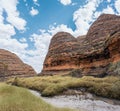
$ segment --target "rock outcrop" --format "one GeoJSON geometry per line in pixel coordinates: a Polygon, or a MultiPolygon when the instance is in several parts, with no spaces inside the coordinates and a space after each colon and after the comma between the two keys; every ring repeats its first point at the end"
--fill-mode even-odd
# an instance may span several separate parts
{"type": "Polygon", "coordinates": [[[79,76],[84,75],[104,76],[107,75],[116,75],[120,74],[119,68],[120,64],[120,16],[113,15],[107,14],[103,14],[93,23],[88,31],[87,35],[78,37],[79,38],[74,38],[71,34],[64,32],[60,32],[55,35],[52,39],[50,44],[48,53],[44,62],[44,66],[43,69],[42,74],[56,74],[60,72],[70,71],[74,69],[79,69],[79,76]]]}
{"type": "Polygon", "coordinates": [[[32,67],[24,63],[19,59],[17,55],[15,55],[15,54],[3,49],[0,49],[0,79],[3,79],[9,77],[25,77],[34,76],[36,73],[32,67]]]}

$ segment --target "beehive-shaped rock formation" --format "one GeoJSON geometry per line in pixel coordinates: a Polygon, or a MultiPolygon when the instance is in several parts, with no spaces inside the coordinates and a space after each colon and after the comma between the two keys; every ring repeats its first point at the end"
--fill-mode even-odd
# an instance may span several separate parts
{"type": "Polygon", "coordinates": [[[88,75],[101,76],[108,75],[112,74],[117,75],[120,73],[119,69],[120,69],[120,21],[120,16],[113,15],[107,14],[103,14],[92,24],[86,36],[81,36],[77,38],[74,38],[71,34],[64,32],[60,32],[53,36],[52,40],[51,41],[48,53],[44,62],[44,66],[43,69],[42,74],[50,74],[54,73],[56,74],[60,71],[70,71],[74,69],[79,69],[80,75],[88,75]]]}
{"type": "Polygon", "coordinates": [[[22,62],[18,56],[16,55],[15,54],[3,49],[0,49],[0,78],[15,77],[15,76],[18,77],[25,77],[34,76],[36,73],[32,67],[22,62]]]}

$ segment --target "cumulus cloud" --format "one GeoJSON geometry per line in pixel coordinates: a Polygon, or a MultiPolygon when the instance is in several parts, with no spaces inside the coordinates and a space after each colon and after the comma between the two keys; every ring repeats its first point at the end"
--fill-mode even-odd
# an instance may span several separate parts
{"type": "Polygon", "coordinates": [[[108,6],[107,8],[103,9],[102,13],[110,14],[114,14],[115,13],[112,7],[108,6]]]}
{"type": "Polygon", "coordinates": [[[0,0],[0,6],[2,11],[1,15],[2,14],[4,10],[7,14],[7,19],[6,19],[11,25],[12,23],[12,27],[13,26],[19,30],[25,30],[26,22],[24,19],[19,16],[20,15],[18,11],[17,12],[17,8],[18,0],[10,0],[12,1],[6,0],[0,0]]]}
{"type": "Polygon", "coordinates": [[[24,49],[29,45],[25,44],[22,44],[17,41],[17,40],[12,38],[13,35],[14,37],[15,33],[16,35],[15,28],[19,30],[25,30],[26,21],[19,16],[19,12],[17,10],[17,4],[18,4],[17,0],[11,0],[9,3],[9,0],[0,0],[0,28],[1,26],[0,31],[0,48],[5,48],[9,50],[12,50],[14,52],[19,52],[19,51],[24,49]],[[4,11],[5,11],[7,15],[6,18],[3,16],[4,11]],[[5,19],[8,23],[5,24],[4,21],[5,19]]]}
{"type": "Polygon", "coordinates": [[[112,1],[110,0],[106,0],[110,3],[112,1]]]}
{"type": "Polygon", "coordinates": [[[26,38],[21,38],[19,41],[23,43],[26,43],[27,42],[26,38]]]}
{"type": "Polygon", "coordinates": [[[61,4],[66,5],[70,5],[72,2],[72,0],[59,0],[61,4]]]}
{"type": "Polygon", "coordinates": [[[120,14],[120,0],[116,0],[115,5],[115,7],[118,13],[120,14]]]}
{"type": "Polygon", "coordinates": [[[33,0],[33,2],[37,2],[39,0],[33,0]]]}
{"type": "Polygon", "coordinates": [[[116,14],[116,13],[113,8],[108,5],[106,8],[101,11],[96,11],[94,14],[94,18],[98,18],[100,15],[104,13],[105,14],[116,14]]]}
{"type": "Polygon", "coordinates": [[[32,6],[32,9],[30,11],[30,15],[33,16],[40,14],[39,13],[39,12],[36,8],[35,10],[32,6]]]}
{"type": "Polygon", "coordinates": [[[88,0],[88,1],[85,5],[80,7],[79,9],[75,11],[73,15],[73,19],[75,23],[76,27],[76,32],[75,30],[76,35],[80,34],[78,35],[86,34],[87,31],[90,25],[94,20],[93,16],[94,18],[94,12],[95,12],[97,7],[98,7],[101,2],[101,0],[88,0]]]}
{"type": "Polygon", "coordinates": [[[74,34],[73,30],[71,28],[67,27],[67,25],[62,24],[60,25],[59,25],[55,27],[56,26],[52,26],[48,27],[51,28],[47,31],[53,35],[57,33],[58,32],[62,31],[72,33],[70,34],[74,34]]]}
{"type": "Polygon", "coordinates": [[[33,1],[36,6],[40,6],[38,2],[38,0],[33,0],[33,1]]]}

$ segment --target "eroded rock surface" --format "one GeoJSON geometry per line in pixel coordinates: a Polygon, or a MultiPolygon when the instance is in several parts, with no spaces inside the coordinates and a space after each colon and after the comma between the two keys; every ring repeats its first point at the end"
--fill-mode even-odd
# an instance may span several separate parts
{"type": "Polygon", "coordinates": [[[79,69],[80,71],[80,75],[78,76],[85,75],[104,76],[110,74],[114,75],[118,75],[120,73],[119,69],[120,63],[120,16],[113,15],[107,14],[103,14],[93,23],[88,31],[87,35],[78,37],[78,38],[73,37],[71,34],[64,32],[60,32],[53,36],[52,40],[51,41],[48,53],[44,62],[44,65],[43,69],[42,74],[56,74],[60,72],[70,71],[74,69],[79,69]]]}
{"type": "Polygon", "coordinates": [[[10,77],[25,77],[34,76],[36,73],[32,67],[22,62],[18,56],[13,53],[10,52],[6,50],[0,49],[0,79],[10,77]]]}

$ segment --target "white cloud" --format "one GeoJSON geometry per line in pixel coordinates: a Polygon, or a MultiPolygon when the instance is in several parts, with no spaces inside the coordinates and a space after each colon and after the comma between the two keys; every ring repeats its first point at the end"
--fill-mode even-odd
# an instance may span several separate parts
{"type": "Polygon", "coordinates": [[[66,5],[70,5],[72,2],[72,0],[59,0],[61,4],[66,5]]]}
{"type": "Polygon", "coordinates": [[[72,29],[67,27],[67,25],[62,24],[60,25],[59,25],[55,27],[56,26],[52,26],[48,27],[51,28],[47,31],[53,35],[57,33],[58,32],[62,31],[72,33],[70,34],[74,34],[73,30],[72,29]]]}
{"type": "Polygon", "coordinates": [[[33,6],[30,12],[31,16],[33,16],[38,15],[39,11],[36,9],[34,9],[33,6]]]}
{"type": "Polygon", "coordinates": [[[90,26],[90,25],[94,20],[93,16],[94,18],[94,12],[95,12],[97,7],[98,7],[101,2],[101,0],[88,0],[88,1],[85,5],[81,7],[76,11],[75,11],[73,15],[73,19],[75,23],[76,27],[76,31],[75,32],[76,34],[74,35],[78,35],[79,33],[79,35],[86,34],[88,29],[90,26]]]}
{"type": "Polygon", "coordinates": [[[19,30],[25,30],[26,22],[24,19],[19,16],[20,15],[18,11],[17,12],[17,8],[18,0],[10,0],[12,1],[6,0],[0,0],[0,6],[2,10],[2,14],[4,10],[7,14],[7,19],[6,19],[11,25],[15,27],[19,30]]]}
{"type": "Polygon", "coordinates": [[[13,17],[15,16],[11,15],[9,16],[8,16],[7,20],[14,26],[19,30],[25,30],[26,22],[22,19],[18,17],[13,17]]]}
{"type": "Polygon", "coordinates": [[[33,0],[33,2],[37,2],[39,0],[33,0]]]}
{"type": "Polygon", "coordinates": [[[1,26],[0,31],[0,48],[6,48],[10,50],[10,49],[12,50],[16,49],[15,50],[19,47],[21,49],[23,49],[27,47],[27,44],[20,44],[16,39],[12,39],[12,35],[13,37],[16,33],[15,30],[14,26],[15,27],[19,30],[23,30],[25,29],[26,21],[23,19],[19,17],[19,12],[17,10],[17,2],[18,4],[17,0],[11,0],[9,3],[9,0],[0,0],[0,28],[1,26]],[[3,15],[4,10],[6,12],[7,16],[7,17],[6,19],[3,15]],[[4,24],[4,20],[5,20],[9,23],[4,24]]]}
{"type": "Polygon", "coordinates": [[[38,6],[40,6],[38,2],[38,0],[33,0],[34,4],[38,6]]]}
{"type": "Polygon", "coordinates": [[[26,38],[21,38],[19,41],[23,43],[26,43],[27,42],[26,38]]]}
{"type": "Polygon", "coordinates": [[[0,45],[1,43],[0,47],[4,49],[5,48],[9,50],[18,54],[18,55],[25,54],[23,53],[22,52],[25,52],[25,48],[29,47],[27,46],[29,45],[25,43],[21,43],[19,42],[15,39],[10,38],[6,39],[1,39],[0,37],[0,45]],[[20,51],[21,51],[21,52],[20,52],[20,51]]]}
{"type": "Polygon", "coordinates": [[[115,14],[115,13],[112,7],[109,6],[105,9],[103,9],[102,13],[111,14],[115,14]]]}
{"type": "Polygon", "coordinates": [[[106,0],[110,3],[112,1],[110,0],[106,0]]]}
{"type": "Polygon", "coordinates": [[[118,13],[120,14],[120,0],[116,0],[115,5],[115,7],[118,13]]]}
{"type": "Polygon", "coordinates": [[[94,18],[98,18],[102,13],[102,10],[101,12],[99,11],[94,13],[94,18]]]}
{"type": "Polygon", "coordinates": [[[44,60],[47,53],[48,48],[51,37],[52,36],[48,33],[41,33],[43,34],[38,35],[40,34],[33,34],[31,37],[31,39],[35,42],[34,46],[35,44],[36,49],[33,53],[33,58],[34,58],[36,59],[32,59],[34,60],[34,64],[32,61],[29,61],[29,64],[33,64],[32,65],[38,72],[42,69],[44,60]]]}
{"type": "Polygon", "coordinates": [[[94,13],[94,17],[97,18],[102,14],[104,13],[105,14],[116,14],[113,8],[109,6],[106,7],[108,8],[106,8],[101,11],[97,11],[94,13]]]}
{"type": "Polygon", "coordinates": [[[74,6],[78,4],[77,3],[73,3],[70,5],[74,6]]]}
{"type": "Polygon", "coordinates": [[[3,25],[5,24],[0,23],[0,27],[3,27],[1,28],[0,29],[0,38],[2,38],[2,37],[6,39],[13,35],[15,35],[15,32],[14,27],[9,24],[3,25]]]}

